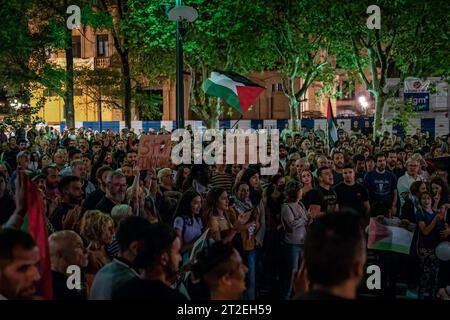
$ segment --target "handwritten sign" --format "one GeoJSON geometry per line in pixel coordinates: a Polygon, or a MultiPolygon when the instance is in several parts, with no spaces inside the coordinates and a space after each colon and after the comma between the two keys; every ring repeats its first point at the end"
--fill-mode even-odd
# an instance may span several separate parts
{"type": "Polygon", "coordinates": [[[143,135],[140,140],[138,152],[137,165],[143,170],[154,168],[162,168],[171,166],[171,135],[143,135]]]}

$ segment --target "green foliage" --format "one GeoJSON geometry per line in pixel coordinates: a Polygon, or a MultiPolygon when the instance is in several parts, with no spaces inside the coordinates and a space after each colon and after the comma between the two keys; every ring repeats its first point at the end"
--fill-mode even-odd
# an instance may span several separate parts
{"type": "Polygon", "coordinates": [[[121,108],[120,100],[122,96],[121,82],[120,77],[120,71],[113,68],[98,68],[94,69],[84,68],[77,68],[74,72],[75,86],[83,90],[84,95],[85,95],[96,101],[100,98],[103,106],[111,108],[121,108]]]}
{"type": "MultiPolygon", "coordinates": [[[[190,74],[190,108],[204,120],[213,123],[222,115],[232,117],[227,105],[204,95],[200,86],[213,69],[231,70],[244,74],[252,72],[277,71],[282,75],[284,92],[291,102],[291,117],[297,117],[299,103],[306,100],[306,91],[315,80],[321,86],[318,95],[337,97],[340,93],[335,90],[335,78],[337,70],[347,74],[350,79],[358,78],[377,99],[376,126],[382,123],[383,103],[393,94],[386,88],[386,80],[395,71],[400,72],[401,81],[408,76],[424,77],[441,76],[445,79],[450,79],[450,24],[446,23],[450,9],[450,1],[396,0],[330,0],[326,1],[308,0],[282,0],[278,1],[260,0],[189,0],[184,3],[197,8],[199,16],[195,23],[184,23],[184,42],[185,74],[190,74]],[[381,7],[381,30],[369,30],[366,25],[367,17],[366,8],[373,3],[381,7]],[[299,78],[303,79],[300,85],[295,81],[299,78]]],[[[98,30],[107,29],[113,33],[117,55],[113,58],[118,60],[121,71],[107,70],[100,74],[75,72],[75,82],[87,88],[85,92],[92,92],[92,96],[111,94],[110,105],[114,107],[128,108],[122,101],[131,96],[139,108],[149,108],[140,112],[148,118],[157,118],[156,101],[148,101],[139,96],[137,89],[175,77],[175,25],[161,9],[162,0],[73,0],[8,0],[0,8],[0,86],[12,94],[33,89],[38,83],[65,97],[66,71],[48,63],[48,53],[66,48],[69,35],[65,25],[66,9],[70,3],[81,6],[82,23],[98,30]],[[123,74],[127,63],[132,67],[130,76],[123,74]],[[30,22],[41,21],[32,31],[29,27],[30,22]],[[124,86],[132,81],[134,88],[124,86]]],[[[406,117],[399,115],[398,121],[403,122],[406,117]]],[[[399,108],[398,113],[406,112],[407,108],[399,108]]]]}
{"type": "Polygon", "coordinates": [[[136,106],[139,111],[142,120],[161,120],[162,114],[160,110],[163,104],[163,97],[160,95],[150,93],[150,94],[141,91],[141,92],[138,91],[135,96],[136,102],[136,106]]]}
{"type": "Polygon", "coordinates": [[[94,30],[103,29],[110,29],[114,26],[110,15],[103,11],[97,10],[92,7],[92,3],[85,3],[81,8],[81,24],[85,26],[91,26],[94,30]]]}
{"type": "Polygon", "coordinates": [[[6,116],[2,120],[0,124],[0,129],[10,126],[18,128],[20,124],[31,125],[35,125],[44,121],[38,116],[39,110],[44,106],[45,102],[45,97],[40,97],[37,101],[35,105],[30,105],[29,102],[32,97],[28,92],[24,92],[21,94],[8,97],[8,102],[6,108],[6,116]],[[17,104],[13,101],[16,100],[23,105],[21,107],[17,107],[17,104]]]}
{"type": "Polygon", "coordinates": [[[400,70],[401,81],[408,76],[417,76],[422,77],[445,74],[445,70],[449,70],[449,41],[445,41],[450,31],[448,24],[440,24],[436,21],[447,21],[450,5],[449,1],[438,1],[432,4],[426,1],[414,0],[395,0],[361,1],[344,0],[323,2],[315,1],[308,1],[309,5],[308,15],[326,38],[331,52],[336,58],[336,65],[343,69],[356,71],[368,90],[374,95],[376,102],[374,136],[380,133],[383,119],[383,102],[393,94],[386,87],[387,80],[393,70],[400,70]],[[379,5],[381,13],[381,29],[369,29],[366,24],[368,15],[365,10],[371,5],[379,5]]]}
{"type": "Polygon", "coordinates": [[[392,100],[390,103],[390,111],[393,115],[391,119],[387,119],[386,122],[387,124],[395,126],[399,125],[403,127],[405,131],[408,131],[412,126],[410,119],[413,118],[416,112],[413,105],[412,99],[405,100],[398,100],[400,99],[392,100]]]}

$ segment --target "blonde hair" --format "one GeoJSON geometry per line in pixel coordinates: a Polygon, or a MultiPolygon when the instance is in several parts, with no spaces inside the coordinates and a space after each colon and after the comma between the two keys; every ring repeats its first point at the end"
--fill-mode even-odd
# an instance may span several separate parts
{"type": "Polygon", "coordinates": [[[81,221],[80,228],[80,235],[86,240],[92,242],[103,242],[103,236],[106,232],[108,222],[110,222],[114,225],[113,219],[108,215],[98,210],[91,210],[86,212],[81,221]]]}
{"type": "Polygon", "coordinates": [[[117,224],[124,218],[128,216],[129,216],[129,209],[132,208],[128,205],[124,204],[121,204],[114,206],[111,212],[111,216],[112,218],[116,223],[117,224]]]}

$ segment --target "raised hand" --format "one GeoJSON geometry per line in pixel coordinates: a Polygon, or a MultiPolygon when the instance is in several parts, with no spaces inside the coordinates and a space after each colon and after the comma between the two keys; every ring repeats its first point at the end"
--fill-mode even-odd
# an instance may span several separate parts
{"type": "Polygon", "coordinates": [[[138,165],[135,165],[134,169],[133,167],[133,175],[135,176],[139,176],[140,174],[140,167],[138,165]]]}
{"type": "Polygon", "coordinates": [[[62,223],[64,231],[65,230],[73,230],[75,226],[78,222],[80,217],[81,211],[81,207],[78,205],[73,208],[74,209],[69,210],[67,214],[62,218],[62,223]]]}
{"type": "Polygon", "coordinates": [[[450,226],[447,224],[445,224],[445,229],[439,234],[441,234],[441,238],[446,239],[449,237],[450,237],[450,226]]]}

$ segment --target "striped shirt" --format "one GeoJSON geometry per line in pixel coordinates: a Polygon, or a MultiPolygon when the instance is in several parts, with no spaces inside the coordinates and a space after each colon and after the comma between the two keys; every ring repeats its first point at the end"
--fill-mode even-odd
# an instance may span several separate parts
{"type": "Polygon", "coordinates": [[[213,187],[218,188],[222,188],[226,190],[228,194],[231,194],[231,192],[233,184],[233,179],[231,174],[225,173],[221,173],[215,172],[212,177],[211,179],[211,183],[213,187]]]}
{"type": "Polygon", "coordinates": [[[116,236],[114,233],[111,243],[108,246],[107,244],[106,250],[108,255],[111,259],[116,258],[120,250],[119,244],[116,238],[116,236]]]}

